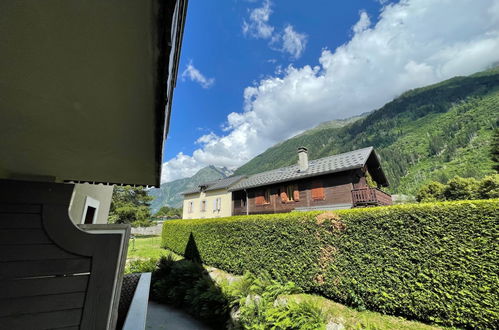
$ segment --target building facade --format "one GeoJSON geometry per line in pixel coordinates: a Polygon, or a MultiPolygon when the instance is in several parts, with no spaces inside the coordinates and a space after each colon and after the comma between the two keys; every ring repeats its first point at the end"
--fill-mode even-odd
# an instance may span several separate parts
{"type": "Polygon", "coordinates": [[[232,216],[232,193],[228,189],[233,185],[243,179],[243,176],[236,176],[202,184],[195,188],[184,192],[183,211],[183,219],[214,218],[232,216]]]}
{"type": "Polygon", "coordinates": [[[306,148],[300,148],[298,154],[298,164],[293,166],[278,169],[253,175],[235,185],[228,190],[232,190],[233,215],[276,213],[289,212],[295,210],[299,211],[314,210],[329,210],[368,206],[391,205],[391,196],[379,188],[388,186],[388,182],[384,174],[377,156],[372,147],[346,153],[309,161],[306,148]]]}

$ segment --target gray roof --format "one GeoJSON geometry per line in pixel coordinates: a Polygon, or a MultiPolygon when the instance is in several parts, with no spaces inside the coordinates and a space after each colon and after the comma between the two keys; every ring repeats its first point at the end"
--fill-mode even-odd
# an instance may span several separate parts
{"type": "Polygon", "coordinates": [[[309,161],[309,166],[307,170],[303,172],[299,171],[298,165],[294,165],[256,174],[250,176],[246,179],[241,181],[228,190],[233,191],[262,186],[310,177],[349,170],[363,167],[366,163],[373,151],[373,147],[369,147],[340,154],[309,161]]]}
{"type": "Polygon", "coordinates": [[[186,195],[200,192],[201,191],[201,187],[206,187],[204,191],[210,191],[220,189],[224,189],[228,188],[239,181],[244,178],[243,174],[238,176],[233,176],[205,183],[203,183],[194,188],[182,192],[183,195],[186,195]]]}

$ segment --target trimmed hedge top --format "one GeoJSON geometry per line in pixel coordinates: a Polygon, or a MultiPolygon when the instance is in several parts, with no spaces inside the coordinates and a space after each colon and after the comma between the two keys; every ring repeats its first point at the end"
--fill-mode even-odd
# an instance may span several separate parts
{"type": "Polygon", "coordinates": [[[368,309],[452,326],[496,328],[499,321],[498,293],[499,275],[499,199],[483,201],[467,201],[419,204],[345,210],[330,212],[296,212],[283,214],[239,216],[226,218],[166,221],[163,226],[162,246],[180,254],[194,250],[204,263],[240,275],[246,270],[257,273],[264,269],[280,281],[292,281],[308,292],[315,292],[343,303],[368,309]]]}

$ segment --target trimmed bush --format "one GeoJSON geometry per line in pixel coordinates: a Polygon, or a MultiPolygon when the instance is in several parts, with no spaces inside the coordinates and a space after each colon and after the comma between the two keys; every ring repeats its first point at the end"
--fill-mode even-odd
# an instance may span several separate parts
{"type": "Polygon", "coordinates": [[[347,210],[323,213],[317,212],[297,212],[275,215],[238,216],[228,218],[168,221],[163,224],[162,246],[183,255],[190,239],[190,249],[195,248],[204,263],[238,274],[248,271],[258,273],[265,270],[274,278],[282,282],[292,281],[307,292],[318,293],[342,303],[390,314],[453,326],[463,327],[494,328],[498,323],[499,243],[499,200],[447,202],[347,210]]]}

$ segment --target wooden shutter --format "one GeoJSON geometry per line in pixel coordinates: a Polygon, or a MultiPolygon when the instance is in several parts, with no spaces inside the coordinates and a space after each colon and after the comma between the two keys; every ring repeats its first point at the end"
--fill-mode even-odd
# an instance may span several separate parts
{"type": "Polygon", "coordinates": [[[322,185],[322,182],[318,181],[314,181],[312,184],[312,199],[316,201],[317,200],[324,200],[325,198],[324,189],[322,185]]]}
{"type": "Polygon", "coordinates": [[[258,205],[263,205],[265,201],[264,199],[263,192],[261,191],[257,191],[256,194],[255,199],[255,203],[258,207],[258,205]]]}
{"type": "Polygon", "coordinates": [[[289,200],[286,192],[286,188],[287,187],[283,186],[281,188],[281,192],[280,194],[282,203],[283,202],[287,202],[289,200]]]}
{"type": "Polygon", "coordinates": [[[298,185],[294,185],[293,197],[294,201],[299,201],[300,197],[300,193],[298,189],[298,185]]]}

